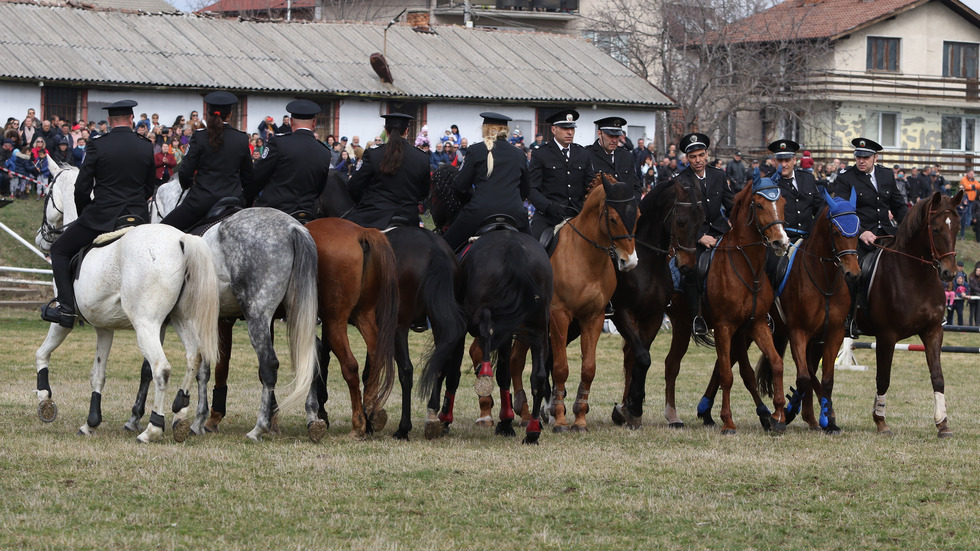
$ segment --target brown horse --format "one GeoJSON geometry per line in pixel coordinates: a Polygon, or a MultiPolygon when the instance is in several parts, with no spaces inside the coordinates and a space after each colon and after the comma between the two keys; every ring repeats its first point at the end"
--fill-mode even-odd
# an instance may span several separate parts
{"type": "Polygon", "coordinates": [[[868,294],[868,308],[859,308],[856,320],[861,333],[876,336],[877,393],[872,416],[879,434],[892,434],[885,421],[885,397],[889,386],[895,342],[917,335],[923,343],[934,393],[934,419],[940,438],[952,436],[947,417],[940,355],[944,335],[945,299],[942,281],[951,281],[957,271],[955,245],[959,222],[955,207],[961,203],[963,190],[952,198],[937,193],[914,204],[898,229],[894,239],[882,241],[878,246],[882,248],[877,265],[866,277],[872,278],[868,294]]]}
{"type": "MultiPolygon", "coordinates": [[[[350,391],[352,412],[352,437],[363,438],[366,433],[381,430],[388,419],[383,407],[393,385],[395,372],[393,358],[398,309],[397,273],[394,254],[385,236],[379,230],[364,228],[352,222],[336,218],[322,218],[309,223],[306,227],[316,244],[318,256],[318,291],[319,313],[323,328],[323,347],[334,353],[341,364],[342,373],[350,391]],[[364,338],[371,367],[364,383],[363,403],[358,372],[358,363],[350,348],[347,333],[347,323],[353,324],[364,338]]],[[[327,423],[318,413],[320,406],[316,392],[312,387],[306,403],[307,418],[311,439],[318,441],[326,433],[327,423]]],[[[320,356],[326,357],[326,350],[320,356]]]]}
{"type": "Polygon", "coordinates": [[[708,271],[706,283],[706,319],[714,329],[717,358],[716,368],[723,393],[721,416],[723,421],[722,434],[735,434],[736,429],[731,416],[730,393],[733,380],[732,369],[732,356],[746,362],[748,342],[751,337],[772,363],[776,396],[774,400],[775,412],[771,421],[772,429],[778,432],[785,431],[785,399],[782,394],[782,362],[773,345],[772,336],[767,321],[767,314],[773,303],[773,290],[764,273],[767,247],[771,247],[779,257],[786,253],[789,243],[782,221],[785,202],[774,183],[766,177],[737,193],[730,218],[732,228],[716,246],[715,256],[708,271]]]}
{"type": "MultiPolygon", "coordinates": [[[[782,358],[788,340],[797,370],[796,383],[801,395],[794,394],[787,409],[787,424],[799,410],[802,400],[802,417],[812,429],[822,429],[831,435],[841,432],[836,423],[832,398],[835,358],[844,338],[844,322],[850,306],[850,294],[844,279],[851,281],[857,278],[860,272],[857,260],[857,241],[859,222],[855,209],[856,194],[852,192],[850,199],[832,198],[821,188],[827,205],[814,221],[809,234],[797,250],[792,268],[785,278],[785,283],[773,281],[774,286],[786,300],[777,299],[770,313],[775,322],[774,339],[776,348],[782,358]],[[820,421],[814,418],[812,397],[815,393],[820,399],[820,421]],[[823,358],[822,380],[816,381],[816,368],[823,358]]],[[[772,369],[766,358],[761,357],[756,369],[760,389],[772,397],[772,369]]]]}
{"type": "MultiPolygon", "coordinates": [[[[601,173],[594,179],[588,192],[581,213],[560,227],[556,236],[558,242],[551,257],[554,281],[551,315],[550,334],[553,362],[553,389],[551,406],[555,432],[562,432],[569,429],[564,403],[569,368],[566,351],[570,324],[576,319],[580,324],[582,360],[581,381],[573,408],[575,418],[573,430],[587,431],[586,418],[591,383],[594,378],[596,365],[596,345],[602,330],[604,311],[616,288],[616,270],[629,271],[637,265],[634,236],[638,215],[637,203],[630,185],[616,181],[608,175],[601,173]]],[[[511,374],[516,394],[522,391],[521,376],[528,347],[525,342],[517,341],[511,357],[511,374]]]]}

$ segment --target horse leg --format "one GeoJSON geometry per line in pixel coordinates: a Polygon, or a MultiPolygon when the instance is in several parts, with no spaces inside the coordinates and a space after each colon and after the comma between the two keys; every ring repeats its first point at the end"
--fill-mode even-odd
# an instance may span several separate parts
{"type": "MultiPolygon", "coordinates": [[[[665,382],[665,417],[671,427],[680,427],[684,425],[677,414],[676,401],[676,380],[679,374],[681,362],[690,345],[692,322],[691,320],[684,321],[686,313],[680,313],[679,310],[687,310],[686,305],[682,304],[679,308],[673,308],[670,315],[676,323],[672,323],[671,344],[667,355],[664,360],[665,370],[664,374],[665,382]],[[680,319],[675,319],[674,315],[679,315],[680,319]]],[[[704,423],[709,426],[715,424],[710,415],[711,403],[707,403],[704,416],[699,403],[698,418],[703,419],[704,423]]],[[[675,293],[672,297],[676,300],[679,295],[675,293]]]]}
{"type": "Polygon", "coordinates": [[[90,409],[86,423],[79,428],[79,434],[90,436],[94,434],[94,430],[102,423],[101,401],[102,393],[105,382],[105,373],[108,356],[112,344],[114,333],[111,329],[96,328],[97,339],[96,352],[96,357],[91,370],[90,380],[92,391],[90,402],[90,409]]]}
{"type": "Polygon", "coordinates": [[[38,416],[42,422],[50,423],[56,419],[58,411],[52,398],[53,394],[49,382],[49,365],[51,353],[61,345],[71,331],[71,329],[61,327],[59,324],[50,324],[46,338],[35,353],[35,363],[37,380],[38,416]]]}
{"type": "MultiPolygon", "coordinates": [[[[442,408],[439,415],[439,419],[443,425],[442,436],[448,435],[453,419],[453,415],[455,396],[458,389],[461,378],[461,370],[454,365],[449,369],[446,379],[446,393],[442,408]]],[[[465,336],[459,340],[458,346],[453,357],[461,357],[465,340],[465,336]]]]}
{"type": "Polygon", "coordinates": [[[930,372],[930,377],[934,393],[934,419],[938,432],[938,438],[944,438],[952,437],[953,433],[949,427],[944,392],[944,379],[941,364],[941,350],[944,333],[941,325],[937,325],[919,336],[925,348],[927,364],[930,372]]]}
{"type": "Polygon", "coordinates": [[[541,423],[540,419],[541,407],[547,384],[547,375],[545,370],[546,354],[548,343],[546,338],[542,335],[541,339],[530,345],[532,356],[531,388],[533,403],[531,411],[531,417],[527,425],[525,437],[521,443],[528,444],[537,444],[541,433],[541,423]]]}
{"type": "Polygon", "coordinates": [[[804,331],[798,328],[793,328],[789,330],[790,348],[796,368],[796,390],[803,395],[795,399],[795,394],[792,394],[786,412],[786,424],[790,423],[798,413],[802,413],[803,420],[811,427],[816,426],[812,404],[811,383],[808,358],[809,354],[808,336],[804,331]]]}
{"type": "Polygon", "coordinates": [[[569,430],[564,402],[566,391],[565,387],[569,372],[566,345],[567,347],[567,333],[571,318],[567,311],[560,309],[552,309],[552,325],[550,335],[553,363],[553,375],[554,390],[552,394],[552,405],[554,422],[553,432],[565,432],[569,430]]]}
{"type": "MultiPolygon", "coordinates": [[[[719,363],[716,359],[714,366],[704,393],[697,406],[697,418],[702,419],[704,426],[714,426],[715,422],[710,414],[718,391],[721,385],[720,370],[719,363]]],[[[732,366],[729,365],[729,371],[732,366]]]]}
{"type": "Polygon", "coordinates": [[[165,418],[163,414],[168,382],[171,372],[171,367],[160,344],[159,333],[162,323],[158,323],[155,330],[143,325],[136,327],[137,339],[142,354],[150,363],[153,378],[154,394],[153,405],[150,412],[150,422],[146,429],[137,437],[137,442],[146,443],[159,439],[164,433],[165,418]]]}
{"type": "MultiPolygon", "coordinates": [[[[786,415],[785,411],[786,399],[783,393],[783,362],[776,350],[772,338],[772,334],[768,325],[764,319],[757,319],[752,328],[752,335],[758,347],[767,357],[772,367],[774,397],[773,402],[775,411],[772,415],[771,430],[778,434],[784,433],[786,429],[786,415]]],[[[752,380],[755,385],[755,379],[753,375],[752,380]]],[[[810,387],[808,382],[806,388],[810,387]]],[[[744,344],[747,346],[748,340],[744,344]]]]}
{"type": "MultiPolygon", "coordinates": [[[[509,369],[514,392],[514,401],[513,406],[515,411],[519,412],[522,418],[521,424],[526,427],[532,419],[532,416],[528,404],[522,378],[525,361],[529,348],[533,348],[527,341],[517,338],[512,346],[509,361],[509,369]]],[[[533,398],[535,390],[532,383],[531,389],[533,398]]],[[[532,355],[532,371],[534,358],[532,355]]]]}
{"type": "Polygon", "coordinates": [[[499,415],[499,421],[495,430],[495,434],[505,436],[516,436],[513,426],[515,415],[510,387],[511,387],[511,378],[509,368],[509,360],[512,346],[509,340],[497,350],[496,381],[499,388],[501,403],[499,415]]]}
{"type": "Polygon", "coordinates": [[[872,417],[879,435],[889,436],[893,434],[885,420],[885,414],[886,394],[890,384],[890,375],[895,343],[893,338],[879,335],[876,339],[876,396],[872,413],[872,417]]]}
{"type": "Polygon", "coordinates": [[[185,349],[186,371],[180,387],[177,392],[172,407],[174,417],[172,426],[175,441],[182,442],[192,433],[197,434],[203,434],[203,426],[209,412],[207,400],[207,384],[210,377],[210,365],[204,362],[199,352],[199,343],[192,326],[187,326],[181,321],[175,319],[173,323],[180,339],[184,344],[185,349]],[[193,379],[197,380],[198,392],[197,407],[193,424],[186,418],[189,407],[189,389],[193,379]]]}
{"type": "Polygon", "coordinates": [[[492,383],[486,378],[482,384],[481,379],[480,371],[484,369],[489,369],[489,361],[483,364],[484,356],[489,360],[489,352],[485,354],[482,339],[478,338],[473,340],[469,349],[469,354],[474,370],[477,374],[477,380],[474,384],[490,385],[486,395],[481,395],[479,391],[477,392],[480,411],[479,416],[475,422],[476,426],[485,427],[489,427],[493,426],[492,409],[494,402],[490,393],[492,390],[492,383]]]}
{"type": "MultiPolygon", "coordinates": [[[[144,359],[141,366],[140,379],[137,395],[131,410],[131,416],[123,428],[129,432],[139,433],[143,430],[140,422],[145,412],[145,407],[149,389],[150,382],[152,381],[152,371],[148,360],[144,359]]],[[[166,331],[166,325],[161,327],[160,336],[160,341],[162,345],[164,343],[166,331]]]]}
{"type": "Polygon", "coordinates": [[[358,372],[358,362],[351,351],[347,337],[346,319],[341,320],[331,320],[323,323],[323,339],[327,342],[330,349],[338,359],[341,366],[342,375],[348,386],[351,400],[352,418],[351,416],[352,429],[349,435],[355,439],[364,439],[366,428],[366,420],[363,407],[358,372]]]}
{"type": "Polygon", "coordinates": [[[227,384],[232,343],[232,332],[236,318],[219,318],[218,323],[218,356],[214,371],[215,384],[212,393],[212,405],[209,419],[203,424],[206,432],[218,432],[219,424],[226,414],[227,384]]]}
{"type": "MultiPolygon", "coordinates": [[[[388,416],[379,399],[379,379],[373,384],[368,382],[368,368],[366,365],[363,379],[364,383],[363,406],[366,421],[365,432],[369,434],[383,430],[387,423],[388,416]]],[[[378,326],[373,311],[361,313],[355,320],[355,324],[364,340],[368,353],[368,361],[374,369],[382,369],[377,361],[371,361],[376,355],[378,344],[378,326]]]]}
{"type": "Polygon", "coordinates": [[[264,313],[254,315],[247,315],[250,341],[257,354],[259,367],[259,378],[262,384],[262,391],[259,411],[255,427],[245,435],[248,439],[258,442],[264,433],[270,432],[272,425],[272,418],[276,410],[274,391],[277,380],[279,362],[273,347],[271,324],[271,316],[264,313]]]}
{"type": "MultiPolygon", "coordinates": [[[[638,429],[642,426],[643,403],[645,399],[645,391],[646,379],[651,363],[649,352],[649,344],[652,340],[645,342],[635,325],[627,324],[629,330],[624,333],[621,329],[620,333],[627,339],[627,346],[624,346],[624,366],[627,362],[626,357],[630,358],[631,370],[625,376],[627,381],[626,388],[628,393],[624,398],[625,426],[630,429],[638,429]],[[628,347],[629,352],[625,351],[628,347]]],[[[675,414],[675,419],[667,422],[683,425],[675,414]]],[[[672,424],[673,429],[679,426],[672,424]]]]}
{"type": "MultiPolygon", "coordinates": [[[[822,392],[820,399],[820,409],[819,426],[828,434],[841,434],[841,429],[836,423],[836,418],[833,406],[832,395],[834,384],[834,372],[837,352],[840,348],[843,341],[843,329],[835,332],[834,336],[828,338],[822,348],[822,374],[820,388],[822,392]]],[[[815,377],[816,371],[816,360],[811,365],[811,377],[815,377]]],[[[819,386],[813,383],[815,389],[819,386]]]]}
{"type": "MultiPolygon", "coordinates": [[[[582,358],[581,379],[573,409],[575,420],[571,430],[578,432],[584,432],[588,430],[586,418],[589,408],[589,400],[591,384],[595,377],[596,365],[596,349],[603,325],[603,316],[601,315],[590,320],[584,320],[580,322],[581,332],[580,338],[582,358]]],[[[643,381],[634,381],[637,385],[643,381]]]]}
{"type": "MultiPolygon", "coordinates": [[[[623,393],[621,402],[614,405],[611,415],[611,420],[618,426],[624,425],[626,421],[625,406],[629,399],[630,390],[632,382],[632,376],[635,360],[633,357],[632,350],[628,342],[624,342],[623,347],[623,374],[624,380],[623,393]]],[[[620,334],[622,335],[622,331],[620,328],[620,334]]],[[[618,325],[615,326],[619,329],[618,325]]]]}
{"type": "Polygon", "coordinates": [[[771,412],[765,404],[758,389],[758,383],[748,353],[748,349],[749,341],[743,338],[737,338],[733,342],[740,342],[739,346],[732,350],[732,354],[739,366],[739,373],[744,385],[749,392],[756,406],[756,412],[764,431],[771,431],[773,424],[771,418],[771,412]]]}
{"type": "MultiPolygon", "coordinates": [[[[820,423],[815,415],[814,404],[814,398],[817,398],[817,405],[822,404],[822,400],[825,394],[820,382],[817,378],[816,371],[820,361],[823,348],[822,344],[815,342],[811,342],[807,344],[807,349],[805,354],[806,368],[809,384],[809,391],[805,392],[802,401],[802,406],[801,415],[803,419],[807,424],[810,430],[821,430],[820,423]]],[[[789,404],[787,407],[787,418],[788,416],[789,404]]]]}
{"type": "Polygon", "coordinates": [[[402,403],[401,416],[398,428],[392,436],[397,439],[407,440],[412,429],[411,414],[411,399],[414,367],[411,361],[408,345],[408,328],[398,327],[396,331],[394,351],[402,397],[402,403]]]}
{"type": "Polygon", "coordinates": [[[723,423],[721,434],[726,435],[736,435],[736,428],[732,420],[730,400],[730,393],[733,382],[732,364],[730,355],[732,339],[732,332],[729,326],[725,324],[715,325],[715,338],[717,359],[712,379],[716,378],[722,390],[722,404],[720,415],[723,423]]]}

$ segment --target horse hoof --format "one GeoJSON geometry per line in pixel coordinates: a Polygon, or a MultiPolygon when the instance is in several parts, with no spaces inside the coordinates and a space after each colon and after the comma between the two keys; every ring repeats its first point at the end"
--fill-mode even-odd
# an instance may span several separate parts
{"type": "Polygon", "coordinates": [[[736,430],[734,429],[725,429],[721,430],[721,435],[726,436],[732,436],[736,434],[736,430]]]}
{"type": "MultiPolygon", "coordinates": [[[[773,426],[776,422],[775,419],[768,415],[759,417],[760,423],[762,427],[765,432],[769,432],[775,430],[773,426]]],[[[789,421],[783,425],[785,431],[785,426],[789,421]]]]}
{"type": "Polygon", "coordinates": [[[135,433],[139,433],[143,430],[139,422],[128,421],[128,422],[124,424],[124,430],[128,432],[135,433]]]}
{"type": "Polygon", "coordinates": [[[511,423],[499,422],[495,429],[495,434],[499,436],[516,437],[516,433],[511,423]]]}
{"type": "Polygon", "coordinates": [[[890,437],[894,436],[892,430],[888,428],[883,428],[885,429],[880,429],[876,432],[879,436],[890,437]]]}
{"type": "Polygon", "coordinates": [[[57,418],[58,410],[57,405],[50,399],[45,399],[40,402],[38,406],[38,416],[41,421],[45,423],[51,423],[57,418]]]}
{"type": "Polygon", "coordinates": [[[366,441],[366,433],[362,430],[352,430],[349,434],[349,436],[352,440],[359,441],[366,441]]]}
{"type": "Polygon", "coordinates": [[[185,419],[179,419],[173,423],[173,434],[175,442],[182,443],[190,436],[191,428],[189,420],[185,419]]]}
{"type": "Polygon", "coordinates": [[[539,440],[540,432],[530,432],[532,433],[526,433],[526,437],[522,440],[522,444],[529,445],[539,445],[539,440]]]}
{"type": "Polygon", "coordinates": [[[443,425],[442,436],[448,436],[450,433],[451,423],[447,422],[443,422],[443,425]]]}
{"type": "Polygon", "coordinates": [[[268,432],[276,436],[281,436],[281,430],[279,426],[279,416],[277,412],[270,420],[269,428],[268,432]]]}
{"type": "Polygon", "coordinates": [[[589,429],[587,425],[579,425],[575,424],[577,425],[572,425],[570,431],[576,433],[585,433],[589,432],[589,429]]]}
{"type": "Polygon", "coordinates": [[[443,427],[441,421],[436,420],[434,421],[426,421],[425,426],[424,435],[427,440],[433,440],[438,438],[442,436],[443,432],[443,427]]]}
{"type": "Polygon", "coordinates": [[[953,433],[950,429],[946,428],[945,430],[940,430],[937,435],[939,439],[951,438],[953,437],[953,433]]]}
{"type": "Polygon", "coordinates": [[[832,435],[838,435],[842,433],[842,429],[835,424],[829,424],[826,428],[822,429],[825,434],[832,435]]]}
{"type": "Polygon", "coordinates": [[[556,425],[558,424],[554,425],[552,429],[554,433],[565,433],[569,432],[570,428],[567,424],[565,425],[556,425]]]}
{"type": "Polygon", "coordinates": [[[328,416],[328,415],[325,410],[321,410],[317,415],[319,419],[323,420],[326,424],[326,426],[329,430],[330,424],[328,416]]]}
{"type": "Polygon", "coordinates": [[[474,388],[478,397],[487,397],[492,394],[494,383],[493,378],[489,376],[478,376],[474,383],[474,388]]]}
{"type": "Polygon", "coordinates": [[[476,420],[475,425],[479,427],[493,427],[494,423],[491,417],[487,416],[488,417],[482,417],[476,420]]]}
{"type": "Polygon", "coordinates": [[[623,408],[621,404],[615,404],[611,416],[613,422],[618,426],[621,426],[627,421],[623,412],[623,408]]]}
{"type": "Polygon", "coordinates": [[[685,425],[682,421],[678,421],[676,422],[672,422],[668,424],[668,427],[672,429],[682,429],[686,426],[685,425]]]}
{"type": "Polygon", "coordinates": [[[710,410],[703,411],[698,411],[697,418],[702,420],[704,426],[709,427],[715,426],[716,424],[711,415],[710,410]]]}
{"type": "Polygon", "coordinates": [[[384,429],[388,421],[388,415],[385,409],[381,408],[376,410],[371,414],[370,421],[371,428],[375,432],[379,432],[384,429]]]}
{"type": "Polygon", "coordinates": [[[328,428],[326,423],[321,419],[317,419],[308,424],[308,436],[313,443],[319,443],[325,436],[328,428]]]}
{"type": "Polygon", "coordinates": [[[770,421],[770,431],[775,435],[780,435],[786,432],[786,423],[779,422],[774,417],[770,421]]]}
{"type": "Polygon", "coordinates": [[[408,441],[409,437],[410,429],[398,429],[392,436],[394,439],[399,440],[408,441]]]}

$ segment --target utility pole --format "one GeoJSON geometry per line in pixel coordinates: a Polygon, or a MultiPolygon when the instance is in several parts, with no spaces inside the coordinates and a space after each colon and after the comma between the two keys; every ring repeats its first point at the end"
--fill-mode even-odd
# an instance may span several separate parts
{"type": "Polygon", "coordinates": [[[469,0],[464,0],[463,16],[464,26],[468,28],[472,28],[473,24],[471,10],[471,6],[469,0]]]}
{"type": "Polygon", "coordinates": [[[287,4],[286,19],[287,21],[291,21],[291,0],[287,0],[287,4]]]}

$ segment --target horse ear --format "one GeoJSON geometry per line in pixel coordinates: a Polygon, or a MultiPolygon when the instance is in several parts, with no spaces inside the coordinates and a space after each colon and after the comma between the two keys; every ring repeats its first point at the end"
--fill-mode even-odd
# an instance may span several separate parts
{"type": "Polygon", "coordinates": [[[857,195],[856,190],[854,187],[852,187],[849,199],[849,202],[852,207],[852,208],[856,208],[857,195]]]}
{"type": "Polygon", "coordinates": [[[832,206],[834,203],[834,201],[824,186],[819,187],[822,196],[824,200],[828,206],[832,206]]]}
{"type": "Polygon", "coordinates": [[[936,208],[940,205],[942,198],[942,194],[937,191],[932,194],[933,195],[931,199],[931,206],[932,208],[936,208]]]}
{"type": "Polygon", "coordinates": [[[963,198],[964,190],[960,189],[958,193],[954,196],[953,201],[954,205],[958,205],[962,202],[963,198]]]}

